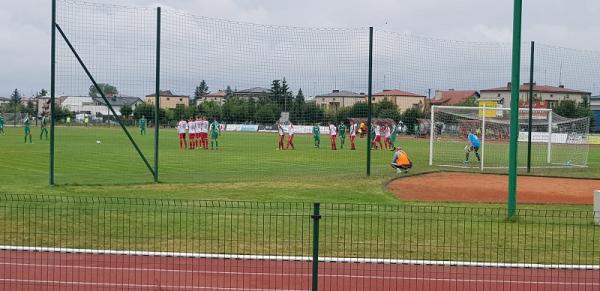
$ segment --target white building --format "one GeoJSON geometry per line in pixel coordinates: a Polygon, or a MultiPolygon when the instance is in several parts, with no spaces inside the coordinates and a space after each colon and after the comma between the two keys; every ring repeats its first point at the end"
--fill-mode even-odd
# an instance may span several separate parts
{"type": "MultiPolygon", "coordinates": [[[[99,116],[112,115],[112,114],[108,106],[106,106],[104,100],[100,97],[78,96],[66,96],[62,102],[61,106],[70,110],[71,112],[88,114],[94,116],[99,116]]],[[[133,110],[138,105],[143,103],[142,98],[134,97],[113,96],[115,97],[107,97],[109,102],[119,116],[121,115],[120,110],[124,105],[129,105],[133,110]]]]}
{"type": "MultiPolygon", "coordinates": [[[[585,100],[590,100],[591,92],[582,91],[566,88],[562,85],[558,86],[538,85],[533,82],[533,99],[537,101],[546,101],[549,108],[553,108],[558,105],[559,102],[565,100],[572,100],[579,104],[585,100]]],[[[503,104],[503,107],[509,107],[511,100],[511,83],[509,82],[506,86],[502,87],[480,90],[480,101],[495,101],[499,104],[503,104]]],[[[519,101],[522,102],[526,102],[529,97],[529,83],[526,83],[520,86],[519,101]]]]}

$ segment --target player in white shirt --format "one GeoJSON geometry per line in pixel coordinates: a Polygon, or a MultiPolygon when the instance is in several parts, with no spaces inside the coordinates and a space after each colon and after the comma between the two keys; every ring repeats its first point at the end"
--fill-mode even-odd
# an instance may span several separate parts
{"type": "Polygon", "coordinates": [[[349,129],[351,145],[351,150],[355,150],[355,140],[357,132],[357,124],[352,120],[350,120],[350,125],[349,129]]]}
{"type": "Polygon", "coordinates": [[[200,127],[201,143],[203,148],[207,150],[208,150],[208,133],[210,125],[208,120],[204,116],[201,118],[200,127]]]}
{"type": "Polygon", "coordinates": [[[390,149],[390,144],[391,130],[390,126],[386,124],[383,129],[384,135],[384,137],[385,149],[388,150],[390,149]]]}
{"type": "Polygon", "coordinates": [[[285,135],[285,130],[282,124],[278,121],[277,123],[278,135],[278,150],[284,150],[284,146],[283,142],[285,135]]]}
{"type": "Polygon", "coordinates": [[[195,148],[196,136],[196,123],[194,119],[192,118],[191,117],[187,123],[188,131],[188,140],[189,146],[187,147],[191,150],[195,148]]]}
{"type": "Polygon", "coordinates": [[[337,150],[336,142],[337,134],[337,128],[332,121],[329,125],[330,137],[331,145],[331,149],[333,150],[337,150]]]}
{"type": "Polygon", "coordinates": [[[186,135],[186,130],[188,126],[186,121],[183,119],[182,119],[178,122],[177,126],[177,130],[179,135],[179,138],[180,150],[185,149],[187,148],[186,135]]]}
{"type": "Polygon", "coordinates": [[[291,146],[292,149],[295,149],[293,142],[295,131],[295,130],[292,123],[290,122],[289,121],[288,130],[288,138],[286,148],[287,150],[291,146]]]}
{"type": "Polygon", "coordinates": [[[381,127],[377,122],[374,130],[375,136],[375,138],[372,142],[372,148],[377,149],[377,144],[379,144],[379,149],[383,149],[383,146],[381,142],[381,127]]]}

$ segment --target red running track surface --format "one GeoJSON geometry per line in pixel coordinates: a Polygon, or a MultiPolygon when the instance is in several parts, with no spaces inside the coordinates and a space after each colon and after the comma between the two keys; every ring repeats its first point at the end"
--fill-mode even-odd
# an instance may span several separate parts
{"type": "MultiPolygon", "coordinates": [[[[173,257],[110,255],[19,251],[0,251],[0,290],[291,290],[311,290],[311,262],[291,261],[224,259],[208,259],[173,257]]],[[[321,262],[319,266],[319,290],[508,290],[600,290],[600,270],[535,269],[530,268],[480,267],[353,263],[321,262]]]]}

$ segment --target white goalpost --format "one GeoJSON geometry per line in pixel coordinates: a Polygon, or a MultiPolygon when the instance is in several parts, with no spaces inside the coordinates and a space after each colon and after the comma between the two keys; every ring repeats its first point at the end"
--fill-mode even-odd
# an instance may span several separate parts
{"type": "MultiPolygon", "coordinates": [[[[508,168],[509,139],[510,135],[510,108],[492,107],[432,106],[430,120],[420,120],[420,126],[428,127],[430,135],[429,144],[429,166],[435,166],[486,169],[503,168],[508,168]],[[469,132],[474,132],[482,142],[478,152],[481,160],[477,159],[475,153],[468,151],[467,138],[469,132]]],[[[553,113],[551,109],[535,108],[532,112],[532,120],[531,133],[532,137],[531,166],[535,168],[574,167],[587,167],[589,148],[587,141],[589,130],[589,118],[566,118],[553,113]]],[[[528,108],[519,108],[519,138],[518,167],[527,167],[527,151],[529,130],[528,119],[528,108]]]]}

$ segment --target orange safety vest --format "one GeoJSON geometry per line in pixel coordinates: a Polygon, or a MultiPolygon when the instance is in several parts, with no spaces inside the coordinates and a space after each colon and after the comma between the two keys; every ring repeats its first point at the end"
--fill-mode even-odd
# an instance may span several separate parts
{"type": "Polygon", "coordinates": [[[397,158],[395,162],[395,164],[403,166],[412,164],[408,156],[404,151],[400,151],[400,153],[397,158]]]}

